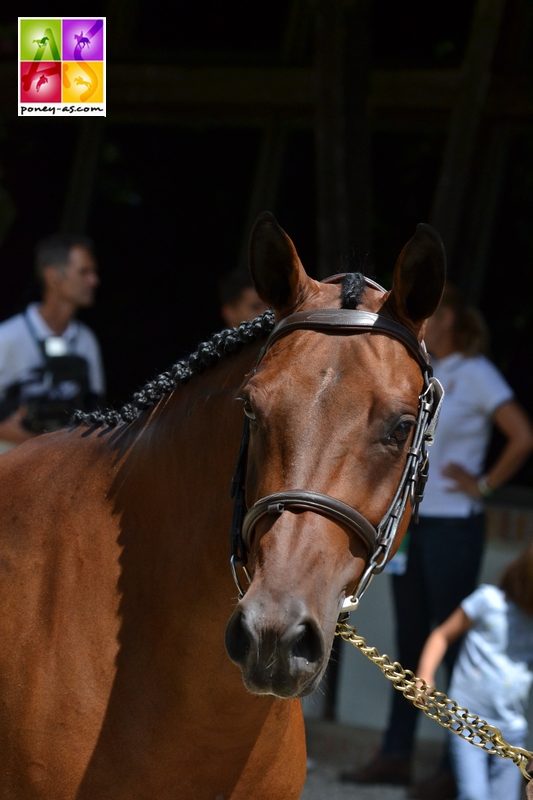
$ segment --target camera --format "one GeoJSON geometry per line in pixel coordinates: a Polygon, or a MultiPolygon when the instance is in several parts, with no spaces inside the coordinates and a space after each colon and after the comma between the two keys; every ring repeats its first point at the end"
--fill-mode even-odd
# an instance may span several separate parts
{"type": "Polygon", "coordinates": [[[44,365],[31,371],[24,381],[14,384],[8,388],[0,405],[0,418],[5,418],[21,407],[27,411],[21,423],[25,429],[35,434],[55,431],[67,425],[76,410],[88,411],[94,407],[94,397],[89,390],[88,367],[86,359],[80,356],[66,353],[63,340],[59,337],[49,337],[43,344],[44,365]]]}

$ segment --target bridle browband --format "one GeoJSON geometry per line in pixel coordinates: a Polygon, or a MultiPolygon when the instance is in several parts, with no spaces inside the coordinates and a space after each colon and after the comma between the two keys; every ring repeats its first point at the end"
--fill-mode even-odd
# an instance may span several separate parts
{"type": "MultiPolygon", "coordinates": [[[[266,515],[279,515],[285,512],[312,511],[341,524],[356,534],[365,543],[369,556],[366,568],[352,596],[344,599],[341,611],[348,612],[355,609],[374,575],[382,571],[389,558],[399,524],[409,501],[415,517],[424,491],[429,465],[427,447],[432,443],[444,392],[440,383],[432,374],[432,370],[424,343],[419,341],[407,327],[384,315],[362,310],[328,308],[294,313],[279,321],[271,332],[257,359],[254,372],[270,348],[278,339],[296,330],[311,330],[337,335],[352,335],[363,332],[385,334],[400,341],[417,361],[424,377],[424,387],[420,397],[415,429],[400,482],[388,509],[376,527],[354,508],[335,498],[318,492],[303,490],[291,490],[273,493],[257,500],[249,510],[246,506],[245,490],[249,435],[249,422],[246,416],[231,492],[234,502],[230,566],[240,599],[245,595],[236,572],[240,565],[249,583],[251,579],[246,567],[252,534],[258,521],[266,515]]],[[[365,277],[367,286],[383,291],[382,287],[365,277]]],[[[343,276],[334,276],[324,282],[336,282],[343,276]]]]}

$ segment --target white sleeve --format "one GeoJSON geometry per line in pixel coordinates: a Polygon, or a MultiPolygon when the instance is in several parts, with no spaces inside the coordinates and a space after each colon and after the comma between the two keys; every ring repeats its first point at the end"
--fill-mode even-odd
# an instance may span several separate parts
{"type": "Polygon", "coordinates": [[[514,394],[512,389],[498,369],[487,359],[479,356],[472,364],[469,377],[469,391],[476,406],[490,417],[502,404],[513,399],[514,394]]]}
{"type": "Polygon", "coordinates": [[[470,620],[475,623],[480,622],[485,616],[488,610],[492,609],[498,602],[500,590],[495,586],[488,584],[482,584],[472,593],[461,602],[461,608],[470,620]]]}
{"type": "Polygon", "coordinates": [[[2,395],[9,384],[8,370],[7,365],[7,346],[4,336],[3,338],[0,333],[0,395],[2,395]]]}
{"type": "Polygon", "coordinates": [[[8,387],[16,381],[17,377],[13,356],[15,351],[13,344],[12,337],[5,326],[0,326],[0,395],[3,395],[8,387]]]}

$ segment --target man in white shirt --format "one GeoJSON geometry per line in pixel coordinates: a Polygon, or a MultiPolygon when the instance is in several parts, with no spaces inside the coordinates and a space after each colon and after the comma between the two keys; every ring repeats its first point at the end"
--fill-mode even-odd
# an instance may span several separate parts
{"type": "Polygon", "coordinates": [[[105,381],[99,344],[91,330],[75,318],[77,310],[92,306],[99,278],[91,241],[85,237],[56,235],[40,241],[36,249],[36,273],[42,287],[42,301],[29,305],[25,310],[0,324],[0,450],[6,450],[45,430],[53,430],[68,422],[70,414],[76,407],[92,408],[105,396],[105,381]]]}

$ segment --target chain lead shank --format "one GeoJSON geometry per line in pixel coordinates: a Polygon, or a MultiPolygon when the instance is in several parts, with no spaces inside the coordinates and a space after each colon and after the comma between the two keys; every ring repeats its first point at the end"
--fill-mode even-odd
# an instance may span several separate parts
{"type": "Polygon", "coordinates": [[[481,748],[488,754],[510,759],[516,764],[527,781],[533,781],[533,777],[527,770],[527,763],[533,759],[533,753],[523,748],[512,746],[504,739],[500,730],[458,704],[444,693],[428,685],[410,670],[404,668],[396,661],[392,662],[386,654],[381,655],[376,648],[368,645],[363,637],[358,634],[355,628],[345,623],[337,623],[336,634],[356,648],[381,670],[383,674],[404,697],[428,717],[444,728],[459,736],[469,743],[481,748]]]}

